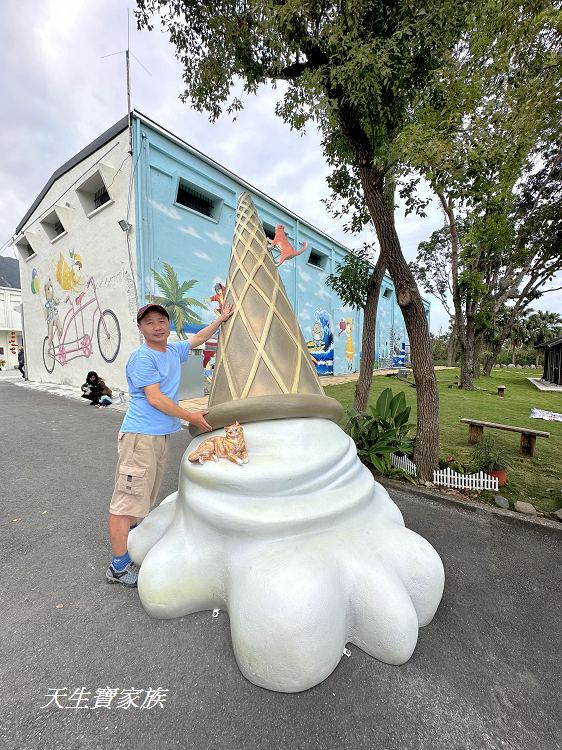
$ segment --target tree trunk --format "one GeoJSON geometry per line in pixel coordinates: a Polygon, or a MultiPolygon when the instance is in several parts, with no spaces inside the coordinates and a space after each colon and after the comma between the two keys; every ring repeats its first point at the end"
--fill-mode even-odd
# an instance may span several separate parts
{"type": "Polygon", "coordinates": [[[465,335],[461,345],[460,378],[458,387],[466,390],[474,390],[475,364],[475,356],[476,352],[474,322],[472,316],[466,315],[465,335]]]}
{"type": "Polygon", "coordinates": [[[441,191],[436,191],[447,218],[451,235],[451,279],[453,303],[455,312],[454,325],[454,330],[460,350],[460,377],[459,388],[473,389],[474,369],[474,325],[472,325],[472,338],[470,341],[469,321],[469,308],[466,309],[466,316],[463,312],[462,303],[462,296],[459,281],[459,267],[461,252],[460,242],[454,206],[454,200],[441,191]],[[470,372],[466,370],[468,365],[470,372]]]}
{"type": "Polygon", "coordinates": [[[380,243],[382,259],[394,283],[397,298],[407,329],[411,350],[411,360],[417,391],[417,420],[414,459],[419,479],[431,480],[438,463],[439,437],[439,403],[437,385],[433,366],[430,335],[422,300],[413,275],[403,255],[394,223],[394,213],[385,196],[383,175],[373,166],[369,155],[360,160],[359,169],[366,202],[380,243]]]}
{"type": "Polygon", "coordinates": [[[447,366],[450,367],[454,366],[455,359],[457,346],[457,340],[456,327],[454,324],[449,337],[447,348],[447,366]]]}
{"type": "Polygon", "coordinates": [[[483,345],[482,338],[475,336],[474,343],[474,377],[476,378],[480,377],[481,373],[481,365],[480,356],[482,351],[483,345]]]}
{"type": "Polygon", "coordinates": [[[358,411],[366,411],[373,375],[375,348],[376,319],[380,291],[385,271],[385,265],[380,254],[374,269],[371,275],[364,312],[362,340],[362,354],[358,379],[355,391],[354,408],[358,411]]]}
{"type": "Polygon", "coordinates": [[[493,368],[501,351],[502,347],[501,341],[493,344],[488,351],[484,365],[483,370],[483,376],[490,376],[493,368]]]}

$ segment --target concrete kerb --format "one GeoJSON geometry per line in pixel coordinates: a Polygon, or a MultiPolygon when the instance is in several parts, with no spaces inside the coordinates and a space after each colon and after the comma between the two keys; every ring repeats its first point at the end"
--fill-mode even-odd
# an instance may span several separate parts
{"type": "Polygon", "coordinates": [[[445,504],[452,505],[464,511],[477,513],[481,515],[492,514],[500,517],[509,523],[517,523],[530,524],[561,533],[562,529],[562,524],[548,519],[528,516],[516,512],[495,507],[468,499],[464,500],[439,491],[413,484],[390,479],[376,474],[375,479],[387,489],[396,489],[405,492],[410,491],[419,496],[445,504]]]}

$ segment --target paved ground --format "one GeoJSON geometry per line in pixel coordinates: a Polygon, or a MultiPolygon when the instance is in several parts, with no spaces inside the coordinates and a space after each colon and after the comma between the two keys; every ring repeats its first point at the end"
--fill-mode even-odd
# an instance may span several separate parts
{"type": "MultiPolygon", "coordinates": [[[[442,555],[446,570],[446,592],[433,623],[422,630],[413,658],[401,668],[380,664],[355,648],[324,683],[305,693],[287,696],[262,690],[245,681],[237,669],[230,644],[228,615],[204,613],[161,622],[146,617],[135,592],[106,584],[103,578],[109,555],[105,529],[107,505],[115,462],[114,443],[122,415],[114,409],[96,410],[81,402],[16,386],[6,378],[0,379],[1,422],[0,489],[1,628],[0,633],[0,747],[20,750],[96,748],[234,748],[425,750],[465,749],[554,750],[560,747],[560,613],[559,532],[463,510],[392,489],[408,525],[426,537],[442,555]],[[62,697],[63,708],[45,707],[50,688],[86,689],[92,693],[108,686],[119,689],[168,688],[165,708],[79,709],[62,697]]],[[[173,437],[171,463],[163,489],[167,493],[177,488],[177,468],[188,437],[184,431],[173,437]]]]}

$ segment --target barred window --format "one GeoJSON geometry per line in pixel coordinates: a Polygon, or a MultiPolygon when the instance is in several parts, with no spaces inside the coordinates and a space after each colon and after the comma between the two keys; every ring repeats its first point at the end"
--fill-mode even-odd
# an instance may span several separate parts
{"type": "Polygon", "coordinates": [[[308,263],[324,271],[327,265],[328,257],[319,251],[312,249],[310,252],[308,259],[308,263]]]}
{"type": "Polygon", "coordinates": [[[178,185],[176,199],[176,203],[186,207],[198,213],[213,219],[218,220],[222,201],[218,198],[210,194],[180,178],[178,185]]]}
{"type": "Polygon", "coordinates": [[[95,212],[103,206],[110,205],[113,200],[108,190],[100,171],[98,169],[79,185],[76,191],[77,196],[88,218],[95,214],[95,212]]]}
{"type": "Polygon", "coordinates": [[[23,260],[27,260],[30,258],[35,256],[35,251],[25,236],[22,236],[20,239],[16,240],[15,244],[23,260]]]}
{"type": "Polygon", "coordinates": [[[106,188],[104,184],[104,186],[97,190],[94,194],[94,208],[96,209],[109,201],[110,201],[110,197],[106,188]]]}
{"type": "Polygon", "coordinates": [[[267,224],[263,224],[263,228],[266,236],[268,239],[273,240],[275,236],[275,229],[269,225],[267,224]]]}
{"type": "Polygon", "coordinates": [[[66,229],[60,217],[55,209],[42,219],[40,223],[49,238],[52,242],[65,233],[66,229]]]}

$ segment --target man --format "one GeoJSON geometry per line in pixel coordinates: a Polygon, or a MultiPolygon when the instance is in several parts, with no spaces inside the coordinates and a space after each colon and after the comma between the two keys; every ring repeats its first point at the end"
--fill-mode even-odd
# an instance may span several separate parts
{"type": "Polygon", "coordinates": [[[233,305],[225,305],[219,318],[186,341],[167,343],[170,332],[169,315],[165,308],[156,304],[147,304],[137,312],[137,324],[145,342],[131,354],[126,367],[130,401],[118,438],[118,462],[108,524],[113,559],[106,573],[106,581],[132,587],[137,585],[138,569],[128,555],[127,544],[130,527],[149,513],[156,500],[166,462],[169,434],[181,430],[180,419],[190,422],[205,431],[213,430],[205,419],[206,412],[190,412],[177,405],[180,380],[180,364],[187,359],[190,347],[201,345],[214,335],[222,323],[233,314],[233,305]]]}

